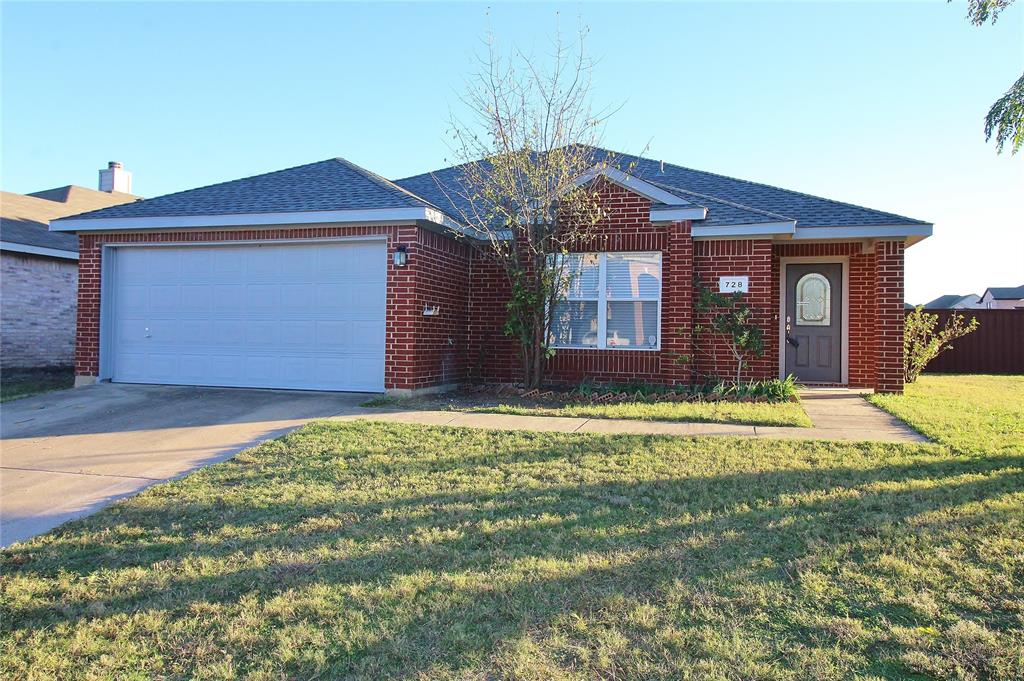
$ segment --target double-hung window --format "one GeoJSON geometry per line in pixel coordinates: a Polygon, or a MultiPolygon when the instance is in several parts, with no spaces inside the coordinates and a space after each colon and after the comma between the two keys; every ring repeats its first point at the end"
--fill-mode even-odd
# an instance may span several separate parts
{"type": "Polygon", "coordinates": [[[617,253],[575,253],[557,256],[556,264],[562,272],[562,292],[551,310],[551,345],[556,348],[622,349],[631,350],[658,350],[660,346],[661,253],[657,252],[617,253]]]}

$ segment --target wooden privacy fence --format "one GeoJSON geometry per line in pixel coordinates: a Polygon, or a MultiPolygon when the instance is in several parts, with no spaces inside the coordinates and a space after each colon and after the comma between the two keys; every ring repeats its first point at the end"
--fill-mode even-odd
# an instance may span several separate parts
{"type": "Polygon", "coordinates": [[[941,373],[1024,374],[1024,309],[1002,310],[964,310],[926,309],[927,313],[939,316],[938,328],[943,327],[953,313],[962,314],[968,322],[972,317],[977,318],[980,326],[974,332],[952,342],[953,349],[942,353],[926,367],[925,373],[941,373]]]}

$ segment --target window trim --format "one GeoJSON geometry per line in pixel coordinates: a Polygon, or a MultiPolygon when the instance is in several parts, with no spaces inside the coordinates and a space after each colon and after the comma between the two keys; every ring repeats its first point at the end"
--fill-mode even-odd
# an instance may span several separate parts
{"type": "MultiPolygon", "coordinates": [[[[597,298],[566,296],[563,300],[567,302],[597,302],[597,336],[598,344],[594,346],[578,345],[560,345],[554,342],[549,347],[559,350],[650,352],[657,352],[661,350],[662,342],[663,256],[662,251],[616,251],[588,252],[572,252],[564,255],[584,257],[588,255],[595,255],[598,259],[598,275],[597,298]],[[657,342],[654,347],[628,346],[607,346],[607,339],[608,302],[657,302],[657,342]],[[656,256],[658,263],[658,294],[656,298],[652,296],[642,296],[627,298],[609,298],[607,288],[607,259],[608,255],[625,256],[656,256]]],[[[564,257],[559,254],[553,257],[564,257]]]]}

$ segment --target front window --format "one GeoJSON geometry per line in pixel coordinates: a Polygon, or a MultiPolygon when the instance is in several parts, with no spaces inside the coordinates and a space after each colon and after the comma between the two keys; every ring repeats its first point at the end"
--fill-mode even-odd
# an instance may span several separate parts
{"type": "Polygon", "coordinates": [[[657,350],[660,346],[661,253],[657,252],[640,253],[574,253],[556,257],[555,263],[562,273],[562,294],[551,310],[551,346],[558,348],[657,350]]]}

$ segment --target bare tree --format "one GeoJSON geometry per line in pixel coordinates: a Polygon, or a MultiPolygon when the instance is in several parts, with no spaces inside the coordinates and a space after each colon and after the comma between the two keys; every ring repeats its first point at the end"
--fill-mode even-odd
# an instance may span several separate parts
{"type": "Polygon", "coordinates": [[[563,255],[592,237],[603,215],[598,195],[600,170],[615,161],[597,148],[607,112],[593,112],[590,102],[592,63],[584,49],[585,30],[581,30],[577,42],[568,45],[557,36],[548,60],[539,60],[515,49],[507,58],[498,51],[492,36],[488,36],[485,56],[479,59],[480,69],[468,79],[463,101],[471,113],[466,121],[453,116],[450,129],[452,151],[461,165],[455,181],[438,182],[464,225],[475,231],[475,246],[503,269],[511,288],[505,332],[520,344],[524,386],[541,386],[551,349],[551,315],[547,314],[566,290],[573,273],[563,255]]]}

